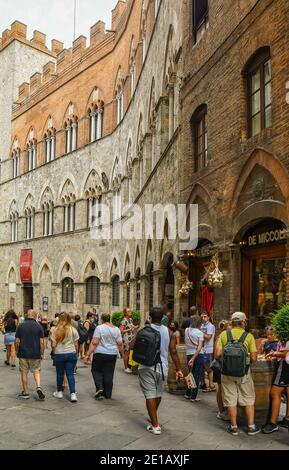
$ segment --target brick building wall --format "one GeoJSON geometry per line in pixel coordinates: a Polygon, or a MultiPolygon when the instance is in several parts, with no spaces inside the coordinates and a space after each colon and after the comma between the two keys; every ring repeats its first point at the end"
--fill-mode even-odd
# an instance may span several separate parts
{"type": "Polygon", "coordinates": [[[285,1],[243,1],[215,0],[209,2],[209,14],[207,24],[195,45],[193,40],[190,1],[184,2],[183,14],[184,22],[184,81],[181,92],[182,109],[181,114],[182,128],[181,201],[193,203],[196,199],[203,208],[199,236],[212,242],[221,259],[221,267],[225,275],[224,288],[215,290],[215,318],[219,319],[242,307],[241,292],[241,257],[239,243],[248,228],[259,222],[270,218],[288,225],[288,137],[289,107],[285,99],[285,86],[289,76],[288,28],[287,21],[289,4],[285,1]],[[265,46],[270,48],[272,67],[272,125],[254,137],[249,138],[247,117],[248,109],[246,81],[244,70],[248,61],[257,50],[265,46]],[[194,139],[190,120],[195,110],[204,102],[207,106],[208,146],[209,163],[206,168],[195,171],[194,139]],[[263,188],[258,192],[258,184],[263,188]]]}

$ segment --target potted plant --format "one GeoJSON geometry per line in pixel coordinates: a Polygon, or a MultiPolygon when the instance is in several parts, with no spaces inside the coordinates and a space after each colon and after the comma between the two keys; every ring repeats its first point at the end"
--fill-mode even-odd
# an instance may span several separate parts
{"type": "Polygon", "coordinates": [[[272,318],[272,325],[274,329],[276,336],[281,342],[285,342],[289,341],[289,304],[286,304],[281,307],[275,314],[272,318]]]}

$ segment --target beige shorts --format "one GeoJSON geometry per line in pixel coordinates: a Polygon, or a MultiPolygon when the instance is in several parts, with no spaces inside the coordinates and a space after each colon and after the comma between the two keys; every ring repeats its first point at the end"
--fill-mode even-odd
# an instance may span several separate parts
{"type": "Polygon", "coordinates": [[[20,358],[19,361],[19,368],[20,372],[26,372],[28,373],[29,371],[33,373],[41,370],[41,360],[30,359],[26,359],[20,358]]]}
{"type": "Polygon", "coordinates": [[[138,373],[139,381],[141,389],[146,399],[150,399],[161,398],[164,390],[164,383],[162,379],[162,375],[149,368],[139,368],[138,373]]]}
{"type": "Polygon", "coordinates": [[[221,385],[223,402],[225,407],[230,407],[237,406],[238,403],[241,406],[247,406],[255,404],[255,393],[254,384],[250,371],[245,377],[239,378],[227,376],[222,375],[221,380],[221,385]]]}

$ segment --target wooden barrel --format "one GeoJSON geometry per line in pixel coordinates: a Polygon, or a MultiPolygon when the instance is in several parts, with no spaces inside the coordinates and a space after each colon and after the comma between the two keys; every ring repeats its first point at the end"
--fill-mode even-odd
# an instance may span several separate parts
{"type": "MultiPolygon", "coordinates": [[[[251,365],[251,369],[252,377],[254,382],[256,398],[255,401],[255,415],[257,419],[266,422],[269,414],[270,408],[270,391],[273,377],[274,369],[274,363],[267,361],[260,361],[251,365]]],[[[245,412],[244,408],[239,408],[239,415],[244,416],[245,412]]]]}
{"type": "MultiPolygon", "coordinates": [[[[179,383],[176,380],[176,368],[169,354],[169,364],[168,379],[167,383],[168,387],[168,391],[173,394],[184,394],[186,390],[186,384],[185,380],[179,383]]],[[[181,365],[181,369],[185,378],[188,374],[187,362],[186,349],[186,345],[178,345],[177,350],[181,365]]]]}

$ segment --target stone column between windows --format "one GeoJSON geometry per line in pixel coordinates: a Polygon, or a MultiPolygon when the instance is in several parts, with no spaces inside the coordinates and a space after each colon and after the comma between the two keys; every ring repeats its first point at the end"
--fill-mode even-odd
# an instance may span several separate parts
{"type": "Polygon", "coordinates": [[[32,150],[31,145],[28,149],[28,171],[31,171],[32,167],[32,150]]]}
{"type": "Polygon", "coordinates": [[[91,113],[90,116],[91,120],[90,121],[91,126],[90,133],[90,142],[94,142],[96,139],[96,115],[95,113],[91,113]]]}
{"type": "Polygon", "coordinates": [[[97,134],[96,138],[99,139],[102,137],[102,119],[103,111],[100,109],[97,114],[97,134]]]}
{"type": "Polygon", "coordinates": [[[67,232],[68,232],[69,228],[69,206],[67,205],[65,205],[64,212],[64,231],[67,232]]]}
{"type": "Polygon", "coordinates": [[[47,236],[48,232],[47,227],[47,211],[46,209],[43,215],[44,215],[44,236],[47,236]]]}
{"type": "Polygon", "coordinates": [[[71,128],[69,125],[66,129],[66,153],[70,153],[71,151],[71,128]]]}
{"type": "Polygon", "coordinates": [[[49,162],[51,158],[50,140],[50,138],[47,138],[46,141],[46,162],[49,162]]]}
{"type": "Polygon", "coordinates": [[[54,134],[51,138],[51,144],[50,161],[51,161],[55,159],[55,146],[56,138],[54,134]]]}
{"type": "Polygon", "coordinates": [[[35,169],[36,167],[36,147],[37,149],[36,145],[33,145],[32,148],[32,169],[35,169]]]}
{"type": "Polygon", "coordinates": [[[72,151],[76,150],[77,146],[77,125],[78,124],[74,123],[72,125],[72,151]]]}
{"type": "Polygon", "coordinates": [[[51,206],[48,212],[48,227],[49,227],[48,231],[48,235],[52,235],[53,233],[53,209],[51,206]]]}

